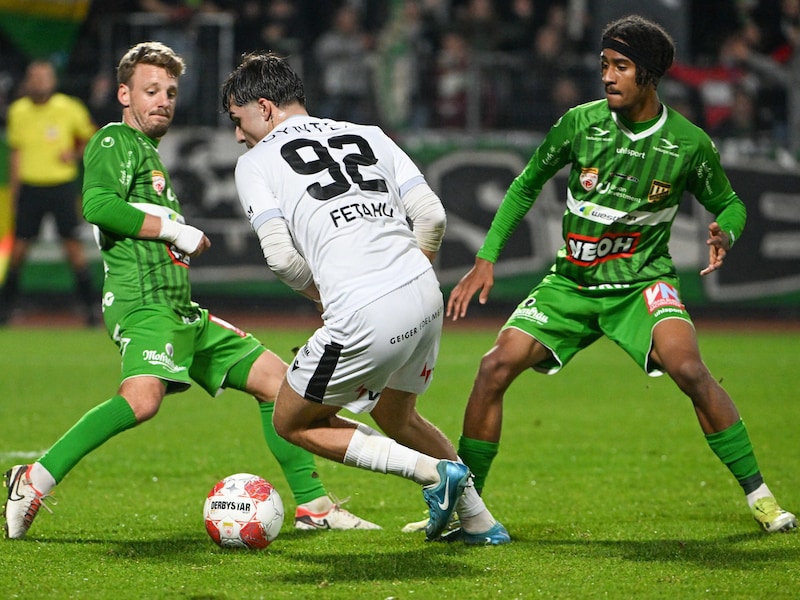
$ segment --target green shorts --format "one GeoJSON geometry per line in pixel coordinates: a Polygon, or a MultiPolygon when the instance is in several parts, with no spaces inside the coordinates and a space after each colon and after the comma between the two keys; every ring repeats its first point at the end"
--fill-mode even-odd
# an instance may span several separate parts
{"type": "Polygon", "coordinates": [[[148,305],[129,312],[120,320],[118,332],[114,339],[120,349],[121,359],[121,381],[138,376],[152,376],[163,380],[167,385],[167,393],[184,392],[195,381],[212,396],[216,396],[226,387],[241,389],[246,382],[225,382],[230,369],[242,360],[249,360],[251,365],[265,349],[259,340],[210,314],[204,309],[198,309],[197,317],[193,319],[183,318],[166,305],[148,305]]]}
{"type": "Polygon", "coordinates": [[[652,344],[652,332],[656,324],[665,319],[678,318],[691,323],[691,319],[680,299],[678,278],[664,277],[651,281],[633,284],[610,284],[601,286],[585,287],[552,272],[546,276],[517,307],[501,329],[515,328],[528,334],[540,342],[551,351],[552,357],[534,366],[535,370],[548,374],[555,374],[580,351],[604,335],[616,343],[641,366],[646,373],[654,376],[663,374],[658,366],[649,360],[652,344]]]}

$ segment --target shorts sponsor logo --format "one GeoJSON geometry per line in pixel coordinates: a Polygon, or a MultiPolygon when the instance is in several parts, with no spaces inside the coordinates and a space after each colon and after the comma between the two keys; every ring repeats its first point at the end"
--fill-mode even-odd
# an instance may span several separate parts
{"type": "Polygon", "coordinates": [[[357,398],[361,398],[362,396],[366,395],[369,401],[377,401],[381,394],[381,390],[375,391],[370,390],[362,384],[356,389],[357,398]]]}
{"type": "Polygon", "coordinates": [[[418,333],[418,329],[419,328],[415,327],[411,329],[395,336],[392,336],[389,340],[389,344],[395,344],[400,343],[412,337],[418,333]]]}
{"type": "Polygon", "coordinates": [[[567,237],[567,245],[568,253],[566,258],[571,262],[583,266],[591,266],[614,259],[631,257],[634,253],[639,239],[639,234],[609,234],[596,238],[569,233],[567,237]]]}
{"type": "Polygon", "coordinates": [[[433,368],[428,367],[427,362],[426,362],[420,374],[420,378],[421,376],[427,384],[432,374],[433,370],[433,368]]]}
{"type": "Polygon", "coordinates": [[[389,343],[393,345],[394,344],[400,343],[414,336],[428,325],[436,321],[442,314],[443,308],[441,307],[433,313],[427,316],[420,322],[418,326],[411,329],[400,334],[393,336],[389,339],[389,343]]]}
{"type": "Polygon", "coordinates": [[[170,372],[175,373],[181,372],[186,370],[186,367],[176,365],[173,360],[174,348],[169,342],[165,347],[164,351],[150,350],[143,350],[143,359],[152,365],[161,367],[170,372]]]}
{"type": "Polygon", "coordinates": [[[536,298],[528,298],[523,303],[518,306],[513,315],[514,318],[519,318],[534,322],[543,325],[549,323],[549,317],[535,306],[536,302],[536,298]]]}
{"type": "Polygon", "coordinates": [[[642,291],[643,295],[649,313],[657,316],[666,312],[683,312],[684,306],[681,301],[677,290],[674,286],[662,281],[660,281],[642,291]]]}

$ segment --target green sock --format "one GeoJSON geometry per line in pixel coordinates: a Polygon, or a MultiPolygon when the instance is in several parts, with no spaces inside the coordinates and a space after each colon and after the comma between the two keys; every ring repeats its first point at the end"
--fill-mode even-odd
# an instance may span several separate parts
{"type": "Polygon", "coordinates": [[[705,435],[706,439],[711,449],[728,468],[743,488],[746,494],[754,490],[763,482],[747,430],[741,418],[739,421],[722,431],[705,435]]]}
{"type": "Polygon", "coordinates": [[[470,469],[474,476],[474,483],[476,490],[481,494],[492,462],[499,450],[499,442],[491,442],[469,438],[461,435],[459,440],[458,455],[470,469]]]}
{"type": "Polygon", "coordinates": [[[272,420],[274,409],[274,402],[258,402],[261,413],[262,425],[265,439],[270,450],[278,462],[293,494],[296,504],[300,505],[326,495],[326,490],[322,483],[316,470],[315,459],[311,453],[304,449],[292,444],[281,437],[276,432],[272,420]]]}
{"type": "Polygon", "coordinates": [[[72,468],[85,456],[116,435],[136,425],[135,414],[126,400],[121,396],[117,395],[89,411],[50,448],[38,461],[48,470],[58,484],[72,468]]]}

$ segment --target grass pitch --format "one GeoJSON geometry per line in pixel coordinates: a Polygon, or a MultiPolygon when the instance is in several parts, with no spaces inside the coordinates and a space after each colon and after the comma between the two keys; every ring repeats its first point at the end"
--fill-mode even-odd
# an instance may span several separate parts
{"type": "MultiPolygon", "coordinates": [[[[168,398],[157,418],[114,439],[84,459],[57,488],[54,515],[42,510],[25,541],[0,540],[2,598],[230,599],[285,598],[671,598],[796,598],[800,593],[800,534],[765,535],[751,518],[738,485],[708,449],[688,401],[667,378],[649,379],[613,344],[602,339],[553,378],[526,372],[506,395],[503,442],[483,495],[492,511],[508,528],[514,541],[508,546],[491,548],[425,543],[423,534],[401,534],[402,525],[426,516],[419,487],[401,479],[319,461],[319,471],[329,491],[351,500],[346,507],[385,528],[378,532],[302,532],[292,529],[293,501],[282,475],[264,443],[255,401],[233,390],[213,400],[198,389],[168,398]],[[227,551],[215,546],[202,528],[202,505],[208,490],[221,477],[239,471],[255,472],[273,482],[285,500],[288,516],[280,536],[265,552],[227,551]]],[[[86,330],[0,329],[0,468],[34,460],[86,411],[112,395],[117,387],[118,355],[103,332],[86,330]]],[[[748,427],[765,478],[784,508],[800,512],[800,451],[797,441],[800,338],[795,333],[733,333],[699,329],[705,361],[735,399],[748,427]]],[[[447,324],[432,388],[420,401],[420,410],[456,441],[464,406],[480,356],[492,345],[495,330],[478,331],[447,324]]],[[[255,330],[266,344],[286,359],[311,329],[255,330]]]]}

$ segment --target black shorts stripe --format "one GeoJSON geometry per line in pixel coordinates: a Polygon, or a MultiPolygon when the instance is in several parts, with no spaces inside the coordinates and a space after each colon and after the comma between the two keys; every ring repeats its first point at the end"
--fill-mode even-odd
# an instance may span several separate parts
{"type": "Polygon", "coordinates": [[[314,374],[311,378],[304,394],[304,398],[311,401],[322,403],[325,395],[326,390],[337,364],[343,348],[343,345],[337,343],[325,344],[325,350],[318,364],[314,374]]]}

